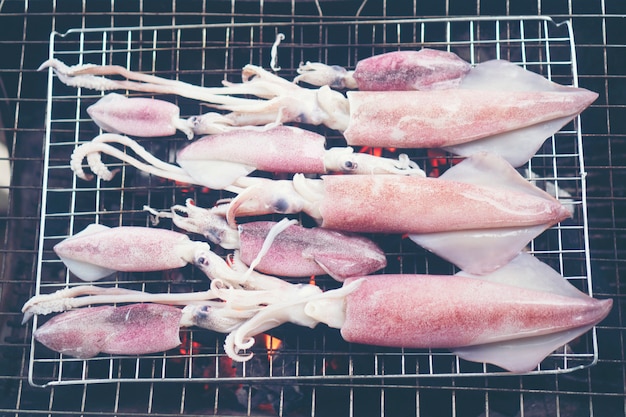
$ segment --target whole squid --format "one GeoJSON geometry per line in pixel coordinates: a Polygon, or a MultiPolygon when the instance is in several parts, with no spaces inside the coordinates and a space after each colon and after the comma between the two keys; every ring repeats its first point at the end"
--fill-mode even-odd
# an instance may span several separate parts
{"type": "MultiPolygon", "coordinates": [[[[348,279],[344,284],[362,283],[345,297],[322,299],[310,302],[304,307],[307,314],[341,330],[341,335],[346,341],[365,344],[414,348],[448,348],[459,357],[471,361],[492,363],[509,371],[518,373],[530,371],[554,350],[586,332],[609,315],[613,300],[597,300],[579,291],[549,267],[528,254],[521,254],[509,264],[486,276],[473,276],[462,272],[454,276],[411,276],[395,275],[348,279]]],[[[246,332],[243,325],[234,334],[235,345],[247,337],[237,334],[246,332]]]]}
{"type": "Polygon", "coordinates": [[[368,275],[385,267],[387,263],[384,252],[372,241],[362,236],[323,228],[305,228],[292,222],[284,227],[277,228],[277,222],[266,221],[246,222],[233,229],[223,216],[216,214],[214,210],[197,207],[192,200],[187,200],[185,206],[177,205],[172,207],[170,211],[160,212],[147,208],[156,218],[171,218],[176,226],[186,231],[200,234],[212,242],[226,249],[236,249],[231,266],[235,268],[242,262],[244,268],[251,266],[257,271],[267,274],[288,277],[305,277],[328,274],[339,282],[351,276],[368,275]]]}
{"type": "MultiPolygon", "coordinates": [[[[66,84],[100,90],[125,89],[178,95],[199,100],[217,109],[231,112],[224,115],[228,121],[216,121],[225,129],[229,127],[294,122],[316,125],[322,124],[342,132],[349,146],[360,145],[382,147],[413,148],[437,147],[465,157],[480,150],[499,154],[515,166],[520,166],[531,158],[547,138],[559,130],[594,101],[598,95],[585,89],[559,85],[507,61],[495,60],[478,64],[462,77],[458,87],[423,91],[349,91],[346,96],[325,86],[318,89],[302,88],[257,66],[247,65],[242,72],[243,82],[239,84],[225,82],[223,87],[205,88],[133,72],[117,66],[83,66],[69,67],[57,60],[48,60],[40,68],[53,68],[58,77],[66,84]],[[121,81],[100,77],[114,73],[129,79],[121,81]],[[258,99],[243,98],[239,95],[255,95],[258,99]]],[[[212,121],[216,116],[210,112],[206,117],[212,121]]]]}
{"type": "Polygon", "coordinates": [[[311,216],[324,228],[354,232],[408,234],[413,241],[456,265],[466,272],[479,274],[489,272],[505,264],[519,253],[529,241],[551,226],[572,216],[567,208],[556,199],[527,181],[507,162],[492,154],[480,153],[466,159],[448,170],[440,178],[399,177],[386,175],[372,176],[324,176],[320,179],[308,179],[301,175],[294,176],[293,181],[275,181],[249,177],[250,185],[229,203],[214,208],[215,212],[223,213],[233,226],[237,217],[273,213],[290,213],[303,212],[311,216]]]}
{"type": "MultiPolygon", "coordinates": [[[[61,312],[36,329],[33,334],[35,339],[52,350],[79,358],[89,358],[101,353],[139,355],[172,349],[180,344],[179,328],[194,326],[222,333],[230,333],[268,306],[293,304],[293,300],[303,300],[322,293],[319,287],[309,284],[289,284],[275,277],[266,277],[279,283],[278,287],[262,290],[240,289],[220,280],[212,280],[210,289],[201,292],[155,294],[115,287],[79,286],[62,289],[53,293],[34,296],[22,308],[24,315],[23,324],[35,315],[46,315],[57,312],[61,312]],[[99,306],[97,304],[118,304],[99,306]]],[[[290,313],[290,322],[311,327],[315,320],[293,309],[290,313]]]]}
{"type": "Polygon", "coordinates": [[[221,257],[211,251],[208,243],[193,241],[185,234],[165,229],[129,226],[109,227],[99,224],[92,224],[80,232],[58,243],[53,249],[70,271],[83,281],[95,281],[108,276],[118,271],[127,272],[142,272],[159,271],[180,268],[189,264],[196,264],[210,279],[228,283],[232,286],[250,288],[274,288],[282,286],[282,282],[251,270],[244,275],[231,269],[221,257]]]}
{"type": "Polygon", "coordinates": [[[128,137],[108,133],[102,134],[75,149],[72,155],[70,165],[77,176],[87,180],[92,178],[83,171],[82,162],[85,157],[93,173],[103,180],[111,180],[115,174],[101,162],[100,153],[105,153],[129,163],[139,169],[157,176],[187,183],[200,185],[215,189],[231,189],[237,186],[239,179],[257,170],[279,173],[313,173],[320,174],[334,172],[349,174],[388,174],[425,176],[424,172],[404,153],[396,160],[355,152],[351,147],[326,149],[324,136],[295,127],[275,126],[267,129],[241,129],[204,137],[189,144],[178,152],[176,158],[178,165],[169,164],[154,157],[140,145],[128,137]],[[118,143],[131,148],[145,163],[108,144],[118,143]]]}
{"type": "Polygon", "coordinates": [[[354,71],[349,71],[336,65],[331,66],[318,62],[309,62],[300,65],[297,71],[299,75],[293,80],[297,83],[303,82],[317,86],[327,85],[339,89],[358,89],[364,91],[392,91],[440,89],[457,87],[463,78],[471,69],[470,64],[462,60],[454,53],[425,48],[418,51],[408,50],[391,52],[377,55],[358,61],[354,71]]]}
{"type": "Polygon", "coordinates": [[[56,312],[61,312],[36,329],[33,334],[36,341],[57,352],[79,358],[89,358],[101,353],[128,355],[141,355],[169,350],[180,345],[179,328],[195,326],[222,333],[230,333],[256,314],[265,305],[284,302],[290,298],[302,299],[322,291],[311,285],[304,286],[285,284],[282,288],[269,291],[252,291],[236,290],[214,280],[211,289],[202,292],[154,294],[114,287],[110,288],[90,286],[82,286],[64,289],[51,294],[35,296],[24,305],[24,323],[35,314],[44,315],[56,312]],[[123,305],[96,305],[130,303],[123,305]]]}
{"type": "MultiPolygon", "coordinates": [[[[87,296],[83,299],[71,297],[70,291],[101,294],[125,291],[120,289],[77,288],[64,290],[69,297],[64,300],[68,306],[113,302],[131,302],[132,296],[141,302],[186,305],[188,320],[180,320],[180,326],[196,325],[227,333],[224,349],[233,360],[244,361],[252,358],[252,353],[241,355],[242,351],[253,347],[254,336],[288,322],[313,328],[320,322],[339,329],[344,340],[355,343],[410,348],[446,348],[465,360],[491,363],[515,373],[529,372],[554,350],[586,332],[606,317],[611,310],[612,300],[597,300],[581,292],[548,266],[527,254],[520,254],[507,265],[488,275],[476,276],[461,272],[453,276],[421,275],[379,275],[347,279],[341,288],[324,292],[314,285],[306,284],[276,291],[248,291],[229,289],[225,291],[182,294],[148,294],[137,292],[116,297],[87,296]],[[208,300],[224,296],[223,302],[202,304],[202,299],[208,300]]],[[[65,347],[67,338],[57,332],[60,325],[53,319],[36,332],[36,338],[59,351],[75,353],[74,341],[70,343],[74,351],[65,347]],[[37,336],[37,332],[46,335],[46,339],[37,336]]],[[[132,332],[130,336],[141,338],[147,329],[132,332]]],[[[96,327],[108,319],[93,318],[96,327]]],[[[178,324],[173,321],[167,327],[177,330],[178,324]]],[[[80,310],[61,314],[82,315],[80,310]]],[[[132,349],[128,353],[135,354],[138,350],[132,349]]],[[[29,309],[39,306],[31,303],[29,309]]]]}

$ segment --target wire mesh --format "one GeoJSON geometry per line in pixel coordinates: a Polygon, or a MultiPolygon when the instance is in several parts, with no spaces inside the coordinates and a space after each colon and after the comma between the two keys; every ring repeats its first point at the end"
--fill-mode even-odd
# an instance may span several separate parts
{"type": "MultiPolygon", "coordinates": [[[[303,23],[185,26],[73,30],[51,37],[51,57],[70,64],[91,63],[121,65],[128,69],[178,79],[195,85],[216,86],[223,79],[233,80],[246,63],[264,64],[277,33],[288,33],[278,51],[281,74],[292,79],[299,61],[325,61],[352,69],[359,59],[397,49],[445,48],[473,63],[494,59],[508,59],[564,85],[577,84],[573,37],[568,23],[559,25],[546,18],[492,18],[474,19],[398,19],[303,23]]],[[[271,334],[283,342],[279,354],[257,354],[251,362],[233,365],[221,350],[223,339],[206,331],[184,330],[189,345],[175,351],[139,357],[102,356],[84,361],[50,352],[33,342],[28,377],[33,384],[80,384],[105,381],[144,380],[210,381],[243,380],[339,380],[349,378],[353,385],[362,381],[401,378],[502,374],[497,368],[462,361],[447,352],[365,347],[343,344],[336,331],[322,327],[313,332],[285,325],[271,334]]],[[[113,163],[120,171],[118,179],[110,182],[97,181],[87,182],[75,178],[68,164],[73,149],[99,133],[84,109],[101,97],[100,93],[67,87],[51,76],[49,90],[42,216],[36,293],[46,293],[77,284],[50,248],[93,222],[110,226],[149,226],[150,220],[142,208],[146,205],[163,209],[191,198],[200,206],[209,206],[227,195],[144,175],[123,164],[113,163]]],[[[581,140],[579,122],[571,123],[551,139],[524,169],[524,173],[569,205],[574,213],[573,219],[549,230],[530,244],[530,252],[550,263],[574,284],[589,292],[590,282],[581,140]]],[[[119,274],[113,279],[98,284],[155,292],[206,291],[207,281],[188,269],[164,274],[119,274]]],[[[383,244],[388,256],[396,259],[383,271],[387,273],[438,273],[438,267],[454,273],[452,267],[397,237],[386,236],[383,244]]],[[[554,354],[540,366],[536,373],[565,372],[591,365],[597,360],[596,342],[592,334],[554,354]]],[[[187,140],[181,136],[139,142],[162,160],[171,160],[187,140]]],[[[444,165],[435,167],[424,151],[414,151],[412,158],[433,171],[446,169],[444,165]]],[[[188,117],[202,112],[198,104],[178,99],[177,103],[188,117]]],[[[332,281],[322,278],[319,284],[332,289],[332,281]]],[[[325,131],[331,144],[342,140],[325,131]]]]}
{"type": "MultiPolygon", "coordinates": [[[[621,276],[624,256],[623,189],[624,99],[623,47],[626,43],[621,23],[626,12],[620,1],[591,3],[547,1],[519,4],[508,2],[390,2],[331,2],[340,15],[373,17],[427,15],[552,15],[556,21],[571,20],[575,38],[580,85],[602,94],[596,103],[582,115],[591,259],[594,293],[599,298],[612,297],[616,301],[613,313],[598,329],[599,355],[597,366],[565,374],[491,378],[480,370],[475,377],[446,377],[369,380],[353,386],[350,380],[341,380],[329,387],[314,381],[298,381],[296,391],[287,386],[293,381],[236,384],[244,388],[236,398],[229,384],[172,382],[167,381],[59,386],[37,389],[27,386],[31,326],[19,326],[21,305],[35,290],[41,181],[44,94],[47,78],[34,70],[47,56],[49,30],[83,27],[174,25],[263,21],[320,20],[320,14],[331,20],[328,2],[194,2],[65,2],[61,3],[4,1],[0,7],[3,30],[0,41],[3,52],[2,78],[9,99],[3,100],[2,113],[13,173],[9,191],[9,215],[1,218],[4,246],[0,248],[2,283],[0,365],[0,415],[208,415],[238,414],[249,415],[461,415],[465,416],[566,415],[626,415],[621,276]]],[[[427,266],[429,270],[450,271],[431,259],[427,266]]],[[[290,55],[280,55],[280,65],[288,71],[290,55]]],[[[227,77],[237,77],[239,71],[234,65],[227,77]]],[[[134,221],[145,221],[144,213],[135,213],[134,221]]],[[[265,46],[272,43],[274,32],[269,31],[265,46]]],[[[176,70],[165,68],[163,74],[175,76],[176,70]]],[[[193,114],[197,109],[191,105],[185,113],[193,114]]],[[[345,56],[332,57],[338,61],[351,59],[345,56]]],[[[558,270],[559,260],[551,264],[558,270]]],[[[539,254],[551,259],[551,253],[539,254]]],[[[584,270],[573,275],[585,276],[584,270]]],[[[269,47],[263,51],[267,60],[269,47]]],[[[394,253],[404,253],[394,246],[394,253]]]]}

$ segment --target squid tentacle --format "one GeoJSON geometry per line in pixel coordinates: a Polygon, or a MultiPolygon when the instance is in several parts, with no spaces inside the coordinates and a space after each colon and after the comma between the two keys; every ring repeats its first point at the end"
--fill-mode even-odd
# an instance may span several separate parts
{"type": "Polygon", "coordinates": [[[242,288],[252,290],[267,290],[279,288],[287,288],[290,284],[278,278],[260,273],[250,269],[247,273],[242,273],[229,267],[226,261],[213,252],[200,250],[196,253],[193,263],[198,268],[213,281],[218,280],[219,282],[226,283],[235,288],[242,288]]]}
{"type": "Polygon", "coordinates": [[[173,305],[185,305],[199,303],[206,303],[218,297],[210,291],[187,293],[162,293],[154,294],[117,287],[108,288],[89,285],[81,285],[73,287],[62,289],[52,293],[36,295],[27,301],[22,308],[23,318],[23,323],[27,322],[33,315],[44,315],[97,304],[133,303],[146,302],[173,305]]]}
{"type": "Polygon", "coordinates": [[[176,226],[186,231],[199,234],[225,249],[238,249],[240,243],[238,231],[230,227],[223,216],[216,213],[216,210],[202,208],[195,205],[192,199],[187,199],[185,205],[175,205],[171,207],[169,211],[158,211],[148,206],[144,206],[143,209],[151,214],[153,225],[157,225],[160,218],[170,218],[176,226]]]}
{"type": "Polygon", "coordinates": [[[131,71],[123,67],[115,65],[97,65],[89,64],[68,66],[57,59],[50,59],[41,64],[39,70],[51,68],[63,83],[70,86],[88,88],[100,91],[106,91],[118,89],[160,94],[170,94],[215,104],[237,103],[242,99],[226,96],[230,94],[228,87],[216,87],[210,88],[202,87],[176,80],[171,80],[139,72],[131,71]],[[127,79],[125,80],[113,80],[105,76],[118,75],[127,79]]]}
{"type": "Polygon", "coordinates": [[[141,145],[129,138],[118,134],[105,133],[98,136],[91,141],[83,144],[76,148],[71,156],[70,167],[78,177],[87,180],[91,180],[92,176],[87,175],[83,170],[81,164],[83,159],[87,156],[90,168],[97,176],[109,182],[115,176],[102,162],[99,156],[100,153],[104,153],[126,162],[139,169],[151,174],[181,182],[192,183],[193,179],[181,168],[178,166],[166,163],[153,156],[141,145]],[[148,163],[145,163],[131,156],[108,144],[109,143],[118,143],[130,148],[148,163]]]}
{"type": "Polygon", "coordinates": [[[283,302],[273,304],[266,307],[227,336],[225,340],[224,349],[236,361],[247,361],[253,357],[253,352],[246,355],[238,354],[243,350],[249,349],[254,343],[254,336],[279,326],[287,322],[312,328],[321,322],[318,317],[324,316],[324,321],[334,325],[343,321],[341,309],[341,301],[349,294],[355,291],[362,283],[362,279],[357,279],[335,290],[323,292],[319,287],[312,285],[302,285],[293,289],[291,296],[283,302]],[[318,311],[326,299],[329,306],[334,307],[330,314],[323,315],[318,311]],[[330,317],[337,312],[339,317],[330,317]]]}
{"type": "MultiPolygon", "coordinates": [[[[106,181],[110,181],[117,171],[110,171],[100,158],[100,154],[103,153],[116,158],[150,174],[188,184],[198,184],[197,180],[188,174],[184,169],[179,166],[167,163],[155,157],[135,141],[125,136],[111,133],[104,133],[85,143],[77,147],[72,154],[70,162],[70,168],[80,179],[91,180],[93,176],[86,174],[82,167],[82,159],[87,158],[89,167],[96,176],[106,181]],[[111,143],[118,143],[131,149],[140,157],[146,161],[146,163],[108,144],[111,143]]],[[[224,190],[238,193],[240,189],[234,181],[233,185],[223,187],[224,190]]]]}

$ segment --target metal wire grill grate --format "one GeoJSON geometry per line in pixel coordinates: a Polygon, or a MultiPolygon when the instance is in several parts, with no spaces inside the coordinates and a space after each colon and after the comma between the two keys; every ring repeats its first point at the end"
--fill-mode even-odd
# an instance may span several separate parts
{"type": "MultiPolygon", "coordinates": [[[[85,29],[52,36],[50,57],[69,63],[118,64],[133,70],[179,79],[192,84],[218,85],[220,78],[232,79],[247,62],[263,64],[277,32],[290,33],[279,48],[279,63],[288,79],[294,77],[298,62],[318,59],[351,68],[359,59],[391,50],[426,46],[445,48],[474,63],[494,58],[507,58],[562,84],[576,84],[576,66],[573,41],[568,24],[558,25],[546,18],[484,18],[480,19],[370,20],[345,22],[269,24],[186,26],[149,28],[85,29]]],[[[366,348],[342,343],[334,330],[322,329],[312,332],[288,326],[271,333],[284,342],[280,354],[264,355],[257,353],[255,362],[233,365],[235,372],[224,372],[228,358],[221,352],[222,338],[195,330],[185,332],[190,346],[162,355],[150,355],[139,358],[105,357],[81,361],[51,353],[33,342],[29,376],[33,384],[62,384],[133,380],[246,380],[315,379],[334,380],[350,378],[352,382],[421,376],[438,376],[498,374],[498,369],[461,361],[444,351],[427,352],[396,349],[366,348]]],[[[202,207],[223,197],[223,193],[213,192],[149,177],[119,163],[120,178],[110,183],[77,181],[69,167],[70,154],[77,144],[87,141],[98,133],[84,109],[102,96],[97,93],[67,87],[54,78],[50,78],[44,188],[37,291],[45,293],[67,286],[78,285],[51,250],[53,245],[91,224],[148,226],[149,220],[141,208],[146,205],[163,209],[191,197],[202,207]]],[[[587,272],[588,253],[580,129],[572,122],[544,146],[523,171],[572,207],[573,219],[547,232],[531,243],[531,251],[555,266],[565,276],[583,289],[590,287],[590,276],[587,272]]],[[[144,276],[119,274],[113,281],[99,283],[156,292],[179,292],[183,288],[199,291],[207,289],[207,281],[188,270],[180,272],[182,279],[168,275],[144,276]]],[[[386,254],[396,258],[384,273],[434,273],[438,260],[397,237],[386,236],[384,245],[390,248],[386,254]]],[[[555,354],[535,372],[539,373],[568,371],[593,364],[597,356],[595,340],[586,337],[568,350],[555,354]]],[[[185,137],[141,141],[152,153],[170,161],[186,141],[185,137]]],[[[200,111],[196,103],[177,102],[190,117],[200,111]]],[[[428,166],[433,163],[417,150],[413,158],[428,166]]],[[[322,285],[333,286],[323,280],[322,285]]]]}
{"type": "MultiPolygon", "coordinates": [[[[271,23],[330,21],[326,3],[222,2],[157,3],[67,2],[58,5],[4,1],[0,16],[8,29],[0,40],[5,55],[19,62],[2,64],[2,77],[9,95],[3,117],[14,175],[11,182],[9,215],[3,219],[2,276],[2,338],[0,342],[2,399],[0,406],[1,415],[130,415],[218,414],[341,415],[625,415],[623,326],[620,278],[623,262],[623,174],[624,104],[623,46],[626,42],[620,24],[626,10],[617,2],[588,5],[545,1],[534,4],[444,2],[428,5],[406,2],[340,2],[340,15],[381,16],[420,15],[552,14],[556,21],[570,18],[576,37],[580,85],[601,93],[600,99],[583,114],[583,125],[590,237],[590,248],[585,247],[582,224],[562,226],[553,232],[580,240],[564,249],[554,246],[534,246],[533,251],[586,289],[587,266],[582,258],[590,251],[595,296],[615,298],[615,311],[598,330],[599,365],[573,373],[524,377],[489,377],[491,370],[477,369],[475,377],[458,378],[457,363],[444,352],[435,352],[433,364],[443,358],[443,370],[437,378],[412,376],[396,378],[387,377],[398,369],[387,356],[377,354],[374,368],[388,376],[358,381],[340,379],[328,388],[318,381],[299,380],[295,392],[283,381],[242,380],[239,400],[227,382],[187,383],[189,374],[184,374],[183,382],[165,383],[161,377],[163,358],[150,358],[147,371],[141,362],[79,365],[88,374],[94,368],[106,368],[106,376],[97,383],[137,372],[156,382],[74,385],[33,389],[26,384],[31,327],[19,327],[19,305],[35,291],[34,279],[37,256],[37,232],[41,183],[37,167],[42,164],[43,115],[45,76],[33,70],[47,55],[49,29],[118,27],[184,24],[263,22],[267,30],[255,34],[258,55],[243,41],[233,47],[244,50],[241,61],[225,59],[213,68],[203,64],[178,68],[172,64],[151,68],[149,50],[134,68],[170,76],[190,77],[193,82],[211,85],[225,76],[236,81],[241,64],[253,61],[266,66],[277,25],[271,23]],[[275,398],[269,405],[258,398],[275,398]]],[[[532,163],[533,172],[566,190],[580,183],[581,166],[564,158],[578,159],[576,132],[573,126],[548,143],[532,163]],[[560,138],[569,137],[569,148],[552,150],[551,146],[567,143],[560,138]],[[549,162],[556,156],[561,163],[555,172],[549,162]]],[[[280,50],[281,75],[289,76],[302,57],[352,66],[357,59],[385,49],[384,43],[395,37],[395,28],[377,30],[378,39],[368,35],[367,43],[375,39],[378,45],[346,55],[326,48],[324,33],[311,22],[311,31],[319,36],[310,45],[311,57],[292,53],[293,45],[286,43],[280,50]]],[[[147,217],[137,209],[140,199],[119,198],[121,184],[99,186],[104,201],[128,204],[112,213],[71,209],[58,210],[59,217],[73,215],[78,229],[90,215],[112,223],[124,220],[144,225],[147,217]]],[[[76,122],[76,91],[67,91],[70,116],[57,116],[70,121],[54,125],[67,141],[51,159],[59,172],[67,169],[65,156],[76,140],[88,140],[93,128],[83,114],[76,122]]],[[[411,271],[451,272],[450,267],[433,259],[423,262],[421,252],[407,258],[405,252],[416,252],[413,245],[395,242],[387,245],[388,253],[404,256],[403,263],[411,271]]],[[[124,181],[149,181],[151,197],[155,189],[160,196],[149,204],[166,207],[187,196],[171,184],[136,178],[127,170],[124,181]]],[[[519,26],[506,23],[501,31],[503,40],[512,33],[517,42],[570,37],[562,30],[542,36],[535,26],[524,25],[524,36],[519,36],[519,26]]],[[[565,84],[571,77],[568,61],[555,52],[556,80],[565,84]]],[[[503,58],[531,64],[547,61],[545,54],[522,59],[505,46],[503,58]]],[[[38,364],[42,383],[57,375],[56,360],[38,364]]],[[[592,360],[593,340],[585,340],[584,356],[573,359],[585,364],[592,360]]],[[[165,155],[184,141],[179,137],[154,150],[165,155]]],[[[143,288],[144,276],[122,276],[123,283],[143,288]]],[[[177,42],[176,34],[170,34],[166,49],[171,64],[177,62],[171,46],[177,42]]],[[[443,48],[447,43],[444,24],[437,39],[426,39],[443,48]]],[[[194,104],[182,102],[187,116],[203,111],[194,104]]],[[[214,198],[192,189],[191,195],[210,205],[214,198]]],[[[52,290],[55,284],[63,286],[64,276],[44,282],[44,288],[52,290]]],[[[193,285],[204,286],[203,278],[183,272],[193,285]]],[[[64,364],[64,377],[75,377],[75,373],[70,362],[64,364]]],[[[420,31],[402,31],[411,41],[420,39],[420,31]]],[[[42,259],[43,268],[54,268],[54,258],[42,259]]],[[[77,58],[81,53],[76,44],[65,46],[77,58]]],[[[235,30],[244,40],[250,31],[243,27],[235,30]]],[[[209,340],[202,349],[213,343],[214,352],[219,351],[219,342],[209,340]]],[[[478,34],[485,30],[480,18],[474,30],[478,34]]],[[[75,193],[82,196],[90,192],[79,185],[75,193]]],[[[58,220],[57,231],[68,225],[68,220],[58,220]]],[[[194,354],[184,354],[186,370],[194,354]]],[[[51,238],[58,240],[69,233],[64,230],[51,238]]],[[[417,161],[426,162],[426,155],[416,154],[417,161]]],[[[551,358],[561,366],[562,355],[551,358]]],[[[115,39],[121,44],[126,41],[124,34],[115,39]]],[[[573,192],[582,202],[582,190],[573,192]]],[[[480,51],[474,60],[486,58],[480,51]]],[[[169,288],[180,288],[175,280],[169,288]]],[[[546,67],[537,67],[546,76],[546,67]]],[[[314,337],[327,338],[314,332],[314,337]]]]}

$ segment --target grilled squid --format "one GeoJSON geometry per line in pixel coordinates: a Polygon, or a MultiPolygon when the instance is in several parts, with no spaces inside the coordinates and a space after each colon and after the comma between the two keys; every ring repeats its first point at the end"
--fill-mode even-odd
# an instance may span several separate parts
{"type": "Polygon", "coordinates": [[[189,232],[201,234],[213,243],[227,249],[236,249],[230,266],[242,270],[250,267],[262,273],[287,277],[307,277],[327,274],[340,282],[351,276],[368,275],[385,267],[387,263],[384,252],[372,241],[362,236],[323,228],[307,228],[291,223],[277,229],[277,222],[266,221],[246,222],[233,229],[223,216],[216,214],[214,210],[198,207],[188,199],[185,206],[179,205],[173,206],[170,211],[160,212],[147,208],[156,218],[171,218],[176,226],[189,232]]]}
{"type": "Polygon", "coordinates": [[[220,124],[228,124],[228,120],[215,113],[205,117],[199,121],[197,117],[186,119],[180,118],[180,110],[178,106],[167,101],[142,97],[129,97],[115,93],[109,93],[87,108],[87,112],[93,121],[103,130],[107,132],[142,137],[156,137],[173,135],[179,130],[186,134],[188,139],[192,139],[196,135],[221,133],[224,129],[220,128],[220,124]]]}
{"type": "MultiPolygon", "coordinates": [[[[530,255],[522,253],[505,266],[486,276],[476,276],[461,272],[453,276],[423,275],[380,275],[347,279],[341,288],[324,292],[314,285],[295,285],[275,291],[256,291],[221,288],[214,282],[207,292],[175,294],[151,294],[117,288],[79,287],[59,291],[47,296],[63,300],[68,308],[105,303],[154,303],[185,306],[180,313],[165,306],[94,307],[67,312],[55,317],[36,330],[34,338],[54,350],[80,357],[92,356],[100,351],[124,354],[140,354],[176,347],[175,331],[180,327],[197,326],[228,334],[223,348],[233,360],[247,361],[253,353],[241,353],[254,345],[254,336],[288,322],[313,328],[320,323],[339,329],[344,340],[354,343],[407,348],[446,348],[462,358],[470,361],[491,363],[515,373],[529,372],[554,350],[586,332],[606,317],[612,306],[612,299],[597,300],[581,292],[551,268],[530,255]],[[101,341],[103,332],[115,335],[104,348],[92,340],[101,341]],[[153,337],[157,331],[169,335],[166,345],[153,337]]],[[[47,314],[41,309],[35,314],[47,314]]]]}
{"type": "MultiPolygon", "coordinates": [[[[322,291],[314,285],[290,285],[269,291],[235,290],[222,282],[214,281],[209,290],[203,292],[154,294],[120,288],[108,288],[92,286],[82,286],[64,289],[50,294],[33,297],[23,308],[24,322],[35,314],[44,315],[56,312],[61,312],[35,330],[33,334],[36,340],[52,350],[79,358],[89,358],[101,353],[128,355],[141,355],[169,350],[180,345],[179,332],[181,328],[194,326],[222,333],[230,333],[269,305],[286,303],[291,299],[305,299],[322,291]],[[97,305],[114,303],[126,305],[97,305]]],[[[315,321],[303,315],[302,323],[315,321]]],[[[298,322],[295,312],[291,320],[298,322]]]]}
{"type": "Polygon", "coordinates": [[[111,228],[101,224],[91,224],[80,232],[63,240],[54,246],[53,250],[73,274],[85,281],[95,281],[113,274],[118,271],[125,272],[141,272],[160,271],[180,268],[193,261],[195,252],[199,250],[210,250],[208,243],[191,241],[187,235],[169,230],[153,228],[124,226],[111,228]]]}
{"type": "Polygon", "coordinates": [[[354,72],[337,66],[331,66],[318,62],[309,62],[300,65],[297,71],[299,75],[293,80],[297,83],[302,82],[317,86],[327,85],[337,89],[358,89],[364,91],[390,91],[423,90],[454,88],[458,86],[463,78],[470,70],[471,66],[453,53],[426,48],[418,51],[396,51],[373,56],[362,60],[357,63],[354,72]]]}
{"type": "MultiPolygon", "coordinates": [[[[215,122],[225,130],[234,126],[263,125],[292,122],[326,126],[344,133],[348,145],[407,148],[442,148],[458,155],[467,156],[479,151],[488,151],[501,155],[514,166],[520,166],[534,155],[546,139],[564,126],[593,102],[599,95],[586,89],[562,86],[507,61],[495,60],[478,64],[462,77],[458,87],[423,91],[350,91],[345,95],[326,86],[315,89],[304,88],[254,65],[245,66],[242,73],[243,82],[238,84],[225,82],[223,87],[206,88],[130,71],[118,66],[102,66],[86,65],[69,67],[57,60],[52,59],[44,63],[40,68],[52,68],[61,81],[69,85],[102,90],[125,89],[162,94],[173,94],[198,100],[227,113],[215,122]],[[119,74],[128,80],[112,80],[102,76],[119,74]],[[255,95],[256,99],[241,97],[255,95]]],[[[213,120],[216,116],[210,113],[203,117],[213,120]]]]}
{"type": "Polygon", "coordinates": [[[204,137],[191,143],[179,151],[176,158],[178,165],[169,164],[156,158],[135,141],[125,136],[108,133],[102,134],[75,149],[72,155],[70,165],[77,176],[87,180],[92,178],[82,169],[82,162],[85,157],[92,172],[102,180],[110,180],[116,175],[103,164],[99,154],[104,153],[124,161],[147,173],[182,182],[204,186],[215,189],[227,189],[237,186],[240,179],[257,170],[275,173],[310,173],[321,174],[335,172],[350,174],[388,174],[425,176],[424,172],[404,153],[396,160],[355,152],[351,147],[325,149],[325,138],[318,134],[289,126],[276,126],[268,129],[243,129],[204,137]],[[109,144],[116,143],[129,147],[141,160],[109,144]]]}
{"type": "Polygon", "coordinates": [[[569,210],[556,199],[527,181],[503,159],[491,154],[481,153],[466,159],[448,170],[440,178],[399,177],[386,175],[374,176],[324,176],[320,179],[308,179],[301,175],[295,175],[292,181],[248,178],[249,186],[230,202],[212,209],[225,215],[230,223],[234,225],[237,217],[273,213],[305,213],[312,217],[324,228],[351,232],[408,234],[413,241],[470,273],[487,273],[507,263],[531,240],[552,225],[571,217],[569,210]]]}

